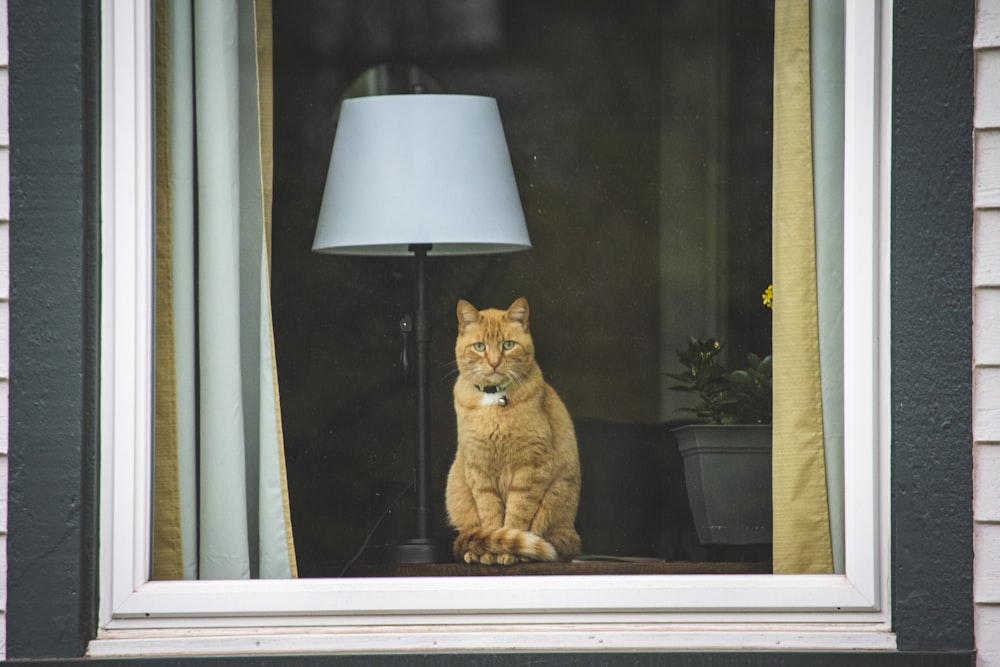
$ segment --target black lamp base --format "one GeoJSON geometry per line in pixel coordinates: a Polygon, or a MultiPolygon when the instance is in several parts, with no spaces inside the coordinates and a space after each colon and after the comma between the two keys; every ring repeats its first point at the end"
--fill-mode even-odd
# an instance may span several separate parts
{"type": "Polygon", "coordinates": [[[404,542],[370,547],[365,556],[365,562],[371,564],[387,564],[391,565],[404,564],[417,564],[448,563],[452,561],[451,550],[446,545],[426,539],[412,539],[404,542]]]}

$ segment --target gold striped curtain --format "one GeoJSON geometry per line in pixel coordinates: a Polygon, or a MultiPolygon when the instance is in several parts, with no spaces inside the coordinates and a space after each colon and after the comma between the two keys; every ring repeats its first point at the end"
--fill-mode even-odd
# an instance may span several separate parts
{"type": "Polygon", "coordinates": [[[288,578],[297,574],[288,498],[270,304],[271,112],[271,12],[269,0],[156,0],[156,376],[152,578],[158,579],[288,578]]]}
{"type": "Polygon", "coordinates": [[[820,320],[817,291],[817,243],[814,191],[812,104],[810,48],[810,0],[775,0],[774,91],[773,219],[772,226],[774,299],[773,304],[773,385],[774,399],[773,452],[774,573],[833,573],[833,557],[826,469],[822,375],[820,368],[820,320]]]}

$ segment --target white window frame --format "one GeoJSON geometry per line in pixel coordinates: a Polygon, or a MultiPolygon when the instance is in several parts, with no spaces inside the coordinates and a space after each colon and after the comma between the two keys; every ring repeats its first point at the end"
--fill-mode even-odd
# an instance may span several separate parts
{"type": "Polygon", "coordinates": [[[153,268],[152,53],[150,3],[102,0],[102,284],[100,613],[98,635],[88,648],[92,656],[347,651],[759,649],[895,649],[889,602],[888,234],[889,68],[891,49],[891,1],[847,0],[845,163],[845,383],[846,575],[673,575],[328,579],[168,582],[149,582],[151,512],[153,268]]]}

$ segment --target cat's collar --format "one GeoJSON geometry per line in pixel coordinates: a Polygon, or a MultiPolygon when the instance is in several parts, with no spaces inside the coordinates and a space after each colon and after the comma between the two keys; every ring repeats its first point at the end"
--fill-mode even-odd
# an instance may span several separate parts
{"type": "Polygon", "coordinates": [[[505,392],[513,383],[513,378],[509,378],[498,385],[490,385],[474,384],[475,388],[482,393],[491,394],[495,394],[505,392]]]}

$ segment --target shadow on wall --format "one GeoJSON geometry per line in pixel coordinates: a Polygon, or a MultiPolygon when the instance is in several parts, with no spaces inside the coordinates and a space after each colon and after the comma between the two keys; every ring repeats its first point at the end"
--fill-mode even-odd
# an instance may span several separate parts
{"type": "Polygon", "coordinates": [[[583,540],[585,553],[619,557],[651,557],[669,560],[690,560],[693,546],[697,544],[684,482],[683,463],[669,425],[632,423],[626,424],[600,420],[577,420],[576,428],[583,480],[577,526],[583,540]]]}

